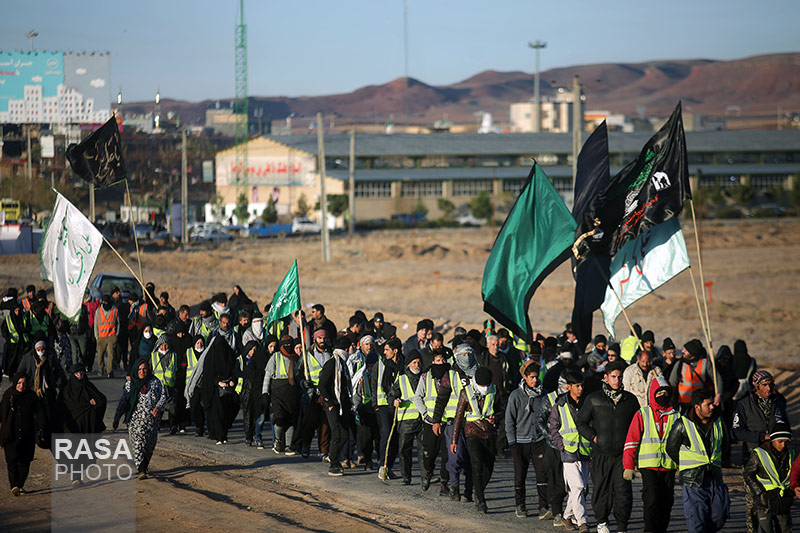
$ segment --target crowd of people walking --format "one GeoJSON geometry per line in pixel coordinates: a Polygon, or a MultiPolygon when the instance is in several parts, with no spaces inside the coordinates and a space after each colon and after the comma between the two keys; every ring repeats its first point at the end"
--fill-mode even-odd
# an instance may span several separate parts
{"type": "Polygon", "coordinates": [[[73,324],[62,318],[43,291],[29,285],[21,299],[13,287],[2,299],[3,373],[11,381],[0,402],[0,444],[4,449],[12,494],[22,494],[36,446],[47,449],[51,433],[101,433],[107,401],[88,377],[126,376],[112,420],[114,429],[124,422],[140,479],[147,478],[160,429],[210,438],[218,446],[228,445],[228,434],[241,411],[246,446],[309,459],[316,436],[318,457],[329,463],[328,474],[337,477],[352,469],[373,470],[381,481],[412,485],[415,447],[421,491],[438,485],[439,495],[454,501],[474,501],[478,513],[490,511],[486,495],[498,457],[513,459],[516,517],[529,517],[526,487],[529,470],[535,471],[537,516],[569,531],[589,531],[590,511],[586,502],[591,478],[591,520],[599,533],[627,531],[635,499],[631,484],[638,471],[641,481],[645,532],[669,531],[677,476],[688,530],[700,532],[722,531],[730,514],[730,499],[721,469],[733,467],[733,445],[741,445],[747,531],[790,531],[792,498],[800,495],[800,461],[795,460],[785,400],[770,373],[758,367],[742,339],[709,355],[700,340],[688,339],[681,348],[669,337],[656,344],[655,334],[634,325],[634,335],[612,343],[600,334],[583,347],[569,325],[558,335],[537,334],[530,344],[488,320],[481,329],[438,331],[431,319],[420,320],[407,340],[379,311],[371,317],[356,310],[342,329],[335,326],[320,303],[267,325],[268,306],[262,309],[237,285],[229,298],[222,292],[201,303],[196,317],[186,304],[173,309],[166,291],[158,295],[152,282],[141,296],[112,287],[98,302],[87,295],[79,317],[73,324]]]}

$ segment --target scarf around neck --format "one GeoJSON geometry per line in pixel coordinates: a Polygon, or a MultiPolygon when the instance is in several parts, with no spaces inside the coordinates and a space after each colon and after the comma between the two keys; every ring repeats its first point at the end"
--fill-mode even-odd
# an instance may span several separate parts
{"type": "Polygon", "coordinates": [[[615,390],[610,387],[606,381],[602,381],[602,389],[607,396],[616,404],[621,399],[624,388],[622,384],[619,385],[618,389],[615,390]]]}

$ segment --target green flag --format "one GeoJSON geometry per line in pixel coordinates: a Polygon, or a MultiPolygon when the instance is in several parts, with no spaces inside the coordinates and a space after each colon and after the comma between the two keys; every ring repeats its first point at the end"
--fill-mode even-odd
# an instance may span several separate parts
{"type": "Polygon", "coordinates": [[[266,328],[269,328],[272,323],[289,315],[301,307],[298,273],[297,268],[297,260],[295,259],[293,264],[282,281],[275,294],[267,316],[266,328]]]}
{"type": "Polygon", "coordinates": [[[531,343],[533,334],[528,314],[528,307],[534,292],[545,278],[569,256],[569,251],[574,241],[575,221],[553,185],[538,164],[534,164],[526,182],[497,236],[484,270],[482,286],[482,296],[485,311],[507,328],[531,343]]]}

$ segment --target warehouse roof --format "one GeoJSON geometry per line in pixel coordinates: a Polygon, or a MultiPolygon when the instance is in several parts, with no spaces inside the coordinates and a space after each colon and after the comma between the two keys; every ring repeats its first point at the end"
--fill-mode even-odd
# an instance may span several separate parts
{"type": "MultiPolygon", "coordinates": [[[[461,133],[457,134],[440,133],[436,134],[356,134],[356,157],[448,155],[456,156],[507,155],[514,156],[545,153],[572,153],[572,135],[568,133],[516,133],[494,134],[461,133]]],[[[800,130],[784,130],[780,131],[714,131],[686,133],[687,149],[691,152],[746,152],[783,151],[800,152],[800,130]]],[[[637,153],[653,134],[649,132],[623,133],[619,132],[609,132],[609,150],[613,153],[637,153]]],[[[268,139],[313,155],[317,155],[317,136],[313,134],[272,136],[268,139]]],[[[328,157],[347,157],[349,153],[349,133],[331,133],[325,135],[325,152],[328,157]]],[[[589,136],[585,133],[584,140],[589,136]]]]}

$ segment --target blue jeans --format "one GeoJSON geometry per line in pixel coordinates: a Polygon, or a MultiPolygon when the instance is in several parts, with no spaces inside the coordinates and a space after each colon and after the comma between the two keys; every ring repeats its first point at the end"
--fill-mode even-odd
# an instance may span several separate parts
{"type": "Polygon", "coordinates": [[[464,494],[468,495],[472,493],[472,470],[466,443],[464,436],[463,431],[459,434],[457,442],[458,444],[457,453],[453,454],[450,448],[454,428],[453,424],[448,424],[445,428],[444,432],[447,451],[447,459],[446,468],[450,477],[450,488],[458,488],[460,483],[460,475],[463,473],[465,477],[465,490],[464,494]]]}
{"type": "Polygon", "coordinates": [[[255,442],[262,442],[262,435],[263,427],[265,423],[265,416],[263,412],[257,417],[255,424],[255,442]]]}

